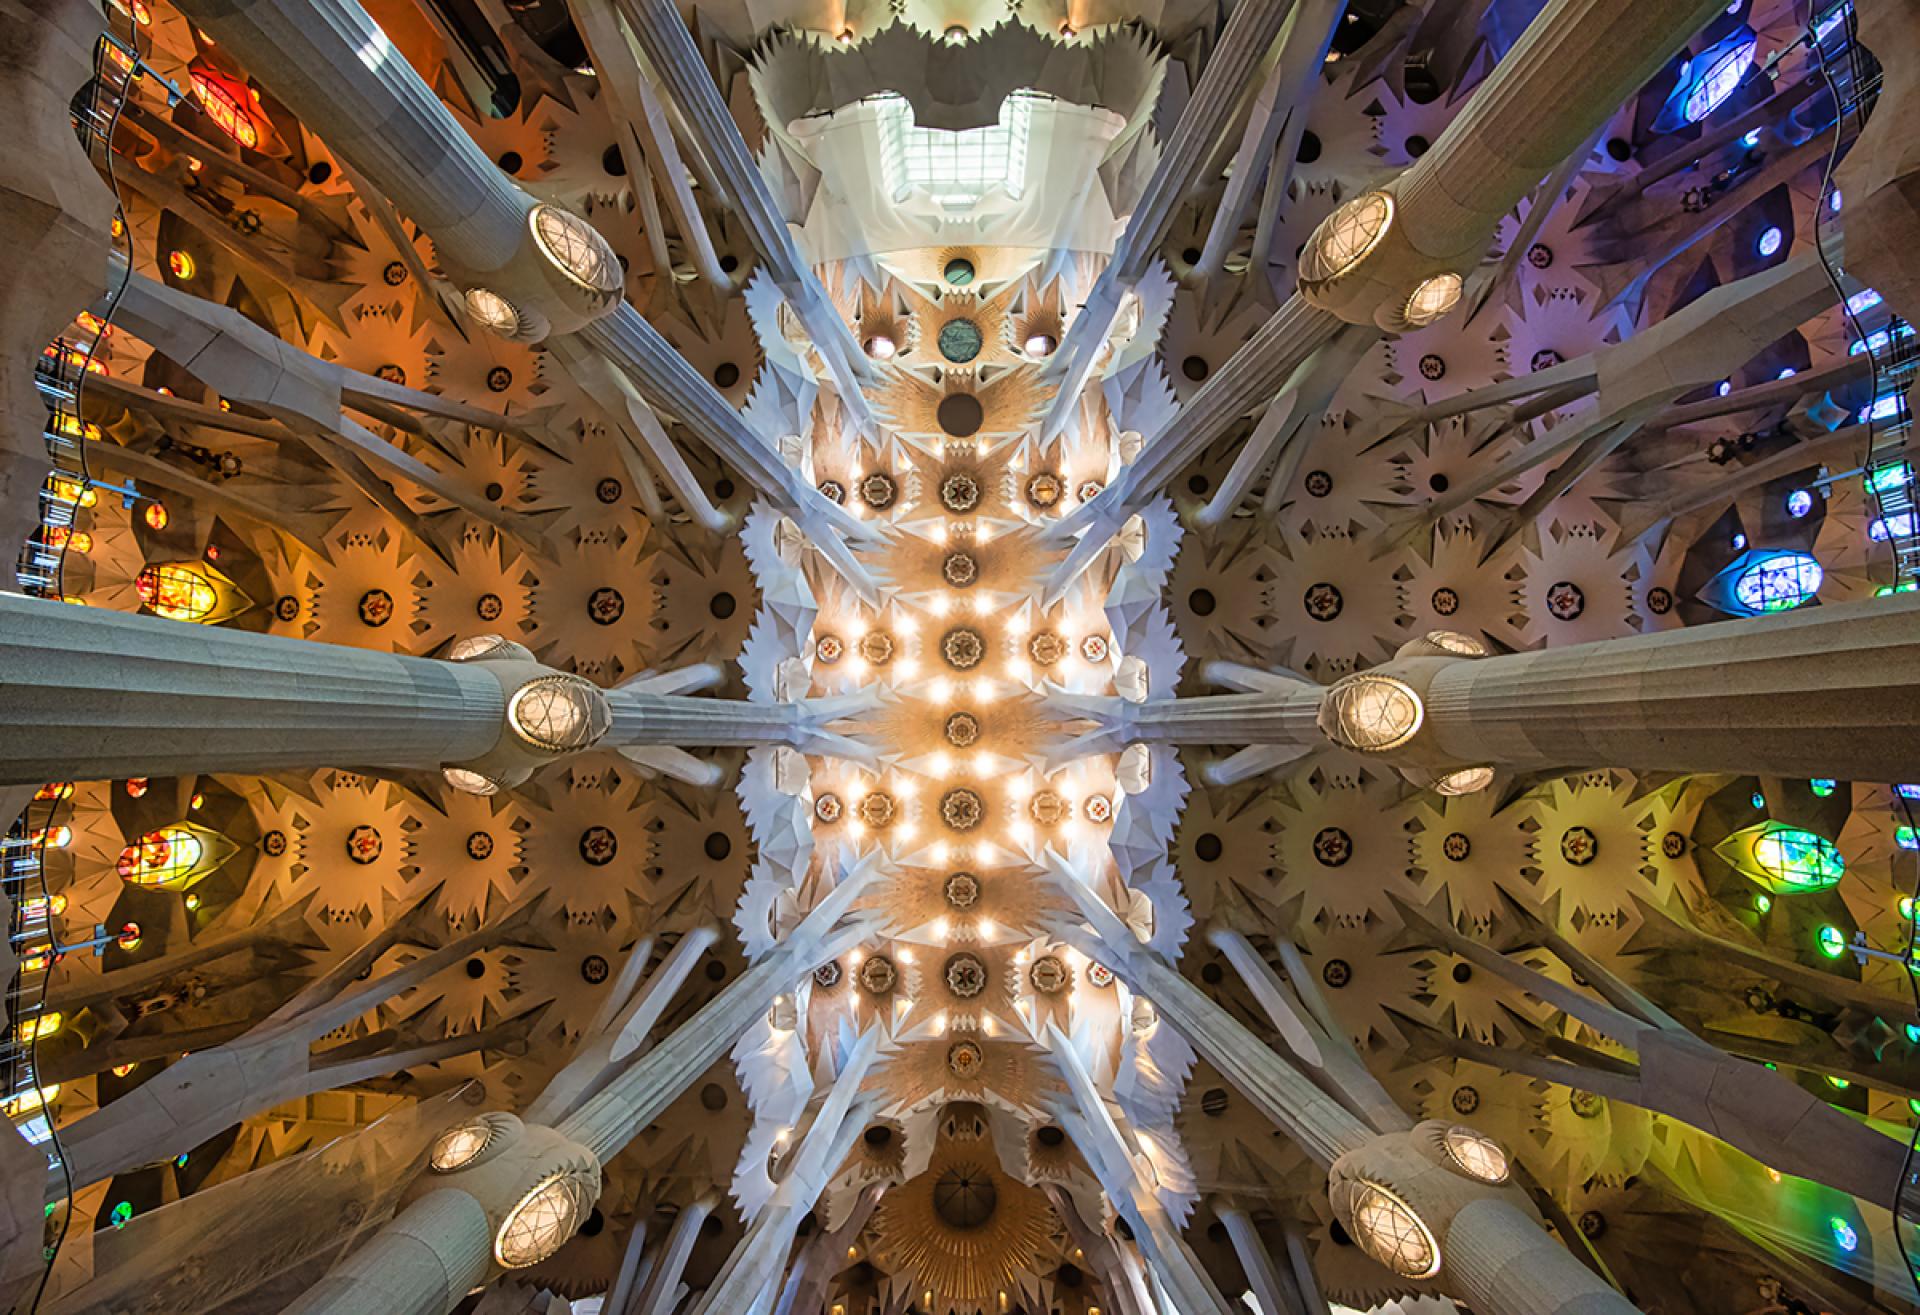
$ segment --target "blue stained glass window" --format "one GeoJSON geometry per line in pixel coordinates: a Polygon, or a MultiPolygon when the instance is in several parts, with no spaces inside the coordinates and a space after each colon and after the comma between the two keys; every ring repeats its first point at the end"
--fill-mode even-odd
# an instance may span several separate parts
{"type": "Polygon", "coordinates": [[[1733,582],[1733,596],[1744,607],[1755,613],[1794,609],[1814,598],[1823,580],[1823,572],[1818,561],[1808,554],[1795,552],[1782,552],[1764,556],[1745,568],[1733,582]]]}
{"type": "Polygon", "coordinates": [[[1706,50],[1688,66],[1680,111],[1685,123],[1696,123],[1708,116],[1731,96],[1752,66],[1757,52],[1757,38],[1751,30],[1742,28],[1706,50]]]}

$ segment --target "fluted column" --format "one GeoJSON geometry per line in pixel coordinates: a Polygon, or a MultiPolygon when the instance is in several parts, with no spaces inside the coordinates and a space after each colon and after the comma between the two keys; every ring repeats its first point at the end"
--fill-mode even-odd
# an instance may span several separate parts
{"type": "Polygon", "coordinates": [[[654,69],[698,136],[754,245],[834,373],[847,407],[865,411],[857,380],[866,367],[848,326],[840,317],[794,241],[786,216],[780,211],[683,19],[671,0],[615,0],[654,69]]]}
{"type": "Polygon", "coordinates": [[[1225,1228],[1248,1283],[1265,1315],[1304,1315],[1304,1307],[1290,1271],[1277,1268],[1251,1217],[1234,1202],[1215,1201],[1214,1213],[1225,1228]]]}
{"type": "Polygon", "coordinates": [[[1130,740],[1149,743],[1317,746],[1324,740],[1315,724],[1323,688],[1296,681],[1286,689],[1270,692],[1205,696],[1160,700],[1130,706],[1126,721],[1130,740]]]}
{"type": "MultiPolygon", "coordinates": [[[[344,160],[432,237],[439,258],[463,289],[482,284],[520,309],[540,312],[563,339],[573,333],[627,374],[649,402],[677,416],[745,479],[814,534],[827,524],[861,536],[868,532],[780,462],[767,438],[755,433],[711,385],[625,300],[589,305],[534,241],[527,219],[536,201],[487,157],[356,0],[182,0],[181,9],[254,73],[344,160]]],[[[835,543],[830,549],[843,572],[852,561],[835,543]]]]}
{"type": "Polygon", "coordinates": [[[1417,737],[1454,762],[1531,770],[1595,767],[1881,780],[1911,779],[1920,767],[1920,595],[1901,595],[1529,653],[1444,662],[1424,687],[1425,724],[1417,737]]]}
{"type": "Polygon", "coordinates": [[[661,1255],[650,1278],[628,1311],[609,1311],[606,1315],[668,1315],[675,1301],[689,1257],[717,1201],[712,1195],[703,1195],[682,1208],[676,1216],[661,1255]]]}
{"type": "Polygon", "coordinates": [[[848,876],[779,945],[732,982],[673,1033],[577,1107],[557,1125],[562,1133],[592,1150],[604,1162],[621,1149],[730,1048],[753,1021],[767,1011],[775,995],[826,960],[859,942],[865,927],[838,927],[839,919],[881,871],[876,864],[848,876]]]}
{"type": "Polygon", "coordinates": [[[328,146],[363,174],[408,217],[432,234],[440,255],[479,275],[501,268],[521,250],[530,199],[477,146],[356,0],[184,0],[180,8],[327,141],[328,146]]]}
{"type": "Polygon", "coordinates": [[[40,600],[0,592],[0,726],[0,784],[191,774],[204,771],[261,772],[339,767],[432,770],[485,757],[505,736],[507,689],[488,666],[422,659],[40,600]]]}
{"type": "Polygon", "coordinates": [[[860,1089],[878,1054],[881,1031],[877,1025],[871,1027],[852,1045],[819,1112],[795,1151],[787,1173],[722,1268],[695,1311],[695,1315],[742,1315],[757,1308],[757,1298],[779,1280],[797,1228],[845,1157],[864,1124],[873,1098],[861,1098],[860,1089]]]}
{"type": "MultiPolygon", "coordinates": [[[[1350,1234],[1372,1251],[1352,1216],[1357,1184],[1376,1183],[1399,1197],[1437,1241],[1431,1270],[1407,1276],[1433,1278],[1445,1290],[1466,1297],[1483,1315],[1628,1315],[1636,1309],[1579,1263],[1518,1204],[1517,1190],[1507,1183],[1504,1157],[1499,1178],[1475,1178],[1441,1148],[1447,1124],[1423,1123],[1411,1129],[1377,1133],[1325,1093],[1132,934],[1090,890],[1056,871],[1056,883],[1074,899],[1092,929],[1060,922],[1052,929],[1065,941],[1108,966],[1137,993],[1152,1001],[1161,1022],[1171,1026],[1301,1149],[1329,1171],[1330,1197],[1350,1234]]],[[[1055,1030],[1055,1051],[1065,1039],[1055,1030]]],[[[1061,1066],[1072,1086],[1071,1066],[1061,1066]]]]}
{"type": "MultiPolygon", "coordinates": [[[[1374,323],[1394,331],[1407,326],[1408,299],[1425,279],[1442,275],[1463,276],[1479,262],[1500,219],[1568,155],[1577,149],[1709,19],[1725,7],[1714,0],[1550,0],[1424,155],[1384,188],[1393,205],[1376,235],[1363,244],[1349,240],[1346,255],[1302,288],[1306,298],[1354,323],[1374,323]]],[[[1303,271],[1310,268],[1323,235],[1342,217],[1338,211],[1309,241],[1303,271]]],[[[1451,307],[1449,299],[1432,317],[1451,307]]]]}
{"type": "Polygon", "coordinates": [[[444,1315],[466,1295],[474,1273],[484,1273],[490,1261],[491,1226],[486,1212],[474,1197],[462,1191],[442,1189],[418,1198],[365,1245],[348,1256],[284,1311],[282,1315],[444,1315]]]}
{"type": "MultiPolygon", "coordinates": [[[[1109,263],[1101,272],[1080,315],[1069,325],[1061,349],[1064,376],[1042,431],[1047,437],[1059,432],[1070,418],[1120,306],[1124,292],[1137,283],[1167,235],[1177,211],[1213,155],[1212,147],[1240,108],[1254,76],[1264,62],[1285,19],[1297,9],[1294,0],[1243,0],[1234,8],[1131,215],[1109,263]]],[[[1255,167],[1251,161],[1241,161],[1242,168],[1255,167]]]]}

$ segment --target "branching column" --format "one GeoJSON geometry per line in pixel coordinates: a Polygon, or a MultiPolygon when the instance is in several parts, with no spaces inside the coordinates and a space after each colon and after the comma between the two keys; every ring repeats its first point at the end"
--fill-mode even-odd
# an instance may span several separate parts
{"type": "Polygon", "coordinates": [[[1145,945],[1084,885],[1056,870],[1056,877],[1093,929],[1061,920],[1053,928],[1061,938],[1115,971],[1132,989],[1152,1001],[1162,1022],[1173,1027],[1303,1151],[1329,1171],[1330,1197],[1341,1220],[1365,1251],[1410,1278],[1431,1278],[1487,1315],[1630,1315],[1636,1309],[1584,1267],[1529,1214],[1506,1177],[1505,1152],[1493,1151],[1501,1166],[1496,1177],[1471,1173],[1445,1149],[1446,1125],[1429,1122],[1401,1131],[1377,1132],[1347,1110],[1145,945]],[[1362,1225],[1362,1218],[1381,1216],[1380,1191],[1396,1202],[1406,1235],[1424,1238],[1424,1249],[1394,1246],[1394,1229],[1362,1225]]]}

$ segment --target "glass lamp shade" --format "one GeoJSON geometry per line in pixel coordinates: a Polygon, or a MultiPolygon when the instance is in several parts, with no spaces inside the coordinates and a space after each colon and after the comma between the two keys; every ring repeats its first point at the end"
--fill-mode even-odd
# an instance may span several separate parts
{"type": "Polygon", "coordinates": [[[558,206],[540,203],[530,213],[529,222],[537,247],[572,282],[598,299],[609,300],[617,296],[624,288],[624,278],[615,254],[602,236],[586,221],[558,206]]]}
{"type": "Polygon", "coordinates": [[[503,1221],[494,1241],[494,1258],[507,1269],[521,1269],[535,1265],[555,1254],[574,1234],[590,1208],[598,1187],[578,1171],[566,1170],[547,1177],[528,1190],[503,1221]]]}
{"type": "Polygon", "coordinates": [[[603,694],[590,683],[575,676],[539,676],[518,688],[508,702],[508,722],[516,734],[530,745],[551,752],[569,752],[587,748],[604,736],[611,724],[611,714],[603,694]]]}
{"type": "Polygon", "coordinates": [[[498,635],[487,634],[466,637],[456,640],[446,651],[447,659],[453,661],[469,661],[489,656],[502,650],[507,642],[498,635]]]}
{"type": "Polygon", "coordinates": [[[486,288],[477,287],[468,290],[464,297],[466,308],[470,316],[483,327],[501,336],[514,337],[522,332],[522,318],[517,308],[504,297],[486,288]]]}
{"type": "Polygon", "coordinates": [[[1324,697],[1319,718],[1320,728],[1342,747],[1362,752],[1384,752],[1404,745],[1413,738],[1424,721],[1424,707],[1417,693],[1402,681],[1388,677],[1361,674],[1347,678],[1332,686],[1324,697]]]}
{"type": "Polygon", "coordinates": [[[447,767],[442,769],[444,779],[455,789],[465,793],[484,796],[497,793],[500,787],[498,783],[483,774],[462,768],[447,767]]]}
{"type": "Polygon", "coordinates": [[[497,1136],[497,1129],[484,1119],[476,1119],[445,1130],[434,1142],[429,1153],[429,1167],[436,1173],[451,1173],[467,1167],[482,1155],[497,1136]]]}
{"type": "Polygon", "coordinates": [[[1471,636],[1454,631],[1436,630],[1427,633],[1425,637],[1428,642],[1448,652],[1464,656],[1486,656],[1490,650],[1484,642],[1471,636]]]}
{"type": "Polygon", "coordinates": [[[1412,327],[1422,327],[1432,324],[1444,316],[1458,303],[1463,291],[1463,281],[1457,273],[1445,272],[1431,277],[1421,282],[1409,297],[1403,309],[1403,320],[1412,327]]]}
{"type": "Polygon", "coordinates": [[[1448,1129],[1443,1136],[1443,1144],[1449,1159],[1460,1172],[1478,1181],[1494,1184],[1505,1182],[1510,1174],[1510,1163],[1507,1154],[1497,1143],[1469,1127],[1457,1125],[1448,1129]]]}
{"type": "Polygon", "coordinates": [[[1300,258],[1299,279],[1303,285],[1324,284],[1352,270],[1377,246],[1391,225],[1394,211],[1392,196],[1376,191],[1362,194],[1339,207],[1315,230],[1300,258]]]}
{"type": "Polygon", "coordinates": [[[1350,1184],[1351,1232],[1364,1251],[1392,1271],[1409,1279],[1433,1278],[1441,1268],[1440,1248],[1432,1233],[1412,1208],[1389,1190],[1370,1181],[1362,1180],[1350,1184]]]}
{"type": "Polygon", "coordinates": [[[1488,787],[1494,779],[1495,769],[1490,766],[1473,766],[1446,773],[1435,781],[1432,788],[1438,794],[1445,796],[1460,796],[1475,793],[1488,787]]]}

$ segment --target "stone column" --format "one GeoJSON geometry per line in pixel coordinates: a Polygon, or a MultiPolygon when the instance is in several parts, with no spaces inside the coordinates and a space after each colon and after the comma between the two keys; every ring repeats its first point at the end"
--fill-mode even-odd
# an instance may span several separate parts
{"type": "Polygon", "coordinates": [[[1130,741],[1147,743],[1318,746],[1323,742],[1316,721],[1324,688],[1304,682],[1290,682],[1286,688],[1270,692],[1189,697],[1126,705],[1121,709],[1130,741]]]}
{"type": "Polygon", "coordinates": [[[1049,1024],[1047,1044],[1069,1093],[1054,1110],[1089,1164],[1114,1208],[1126,1219],[1154,1276],[1172,1295],[1171,1307],[1185,1315],[1227,1315],[1227,1301],[1183,1240],[1181,1232],[1159,1199],[1157,1186],[1145,1179],[1141,1153],[1130,1146],[1068,1036],[1055,1024],[1049,1024]]]}
{"type": "Polygon", "coordinates": [[[484,1272],[490,1258],[491,1231],[487,1214],[475,1198],[463,1191],[436,1190],[414,1201],[363,1247],[349,1255],[282,1313],[285,1315],[440,1315],[458,1305],[471,1286],[471,1274],[484,1272]]]}
{"type": "Polygon", "coordinates": [[[186,0],[179,8],[248,71],[273,88],[273,93],[409,218],[431,234],[441,257],[476,275],[498,271],[523,250],[530,198],[482,152],[357,0],[186,0]]]}
{"type": "Polygon", "coordinates": [[[1248,1283],[1256,1298],[1264,1315],[1304,1315],[1304,1306],[1289,1269],[1284,1271],[1277,1268],[1251,1217],[1235,1203],[1216,1200],[1213,1212],[1225,1228],[1248,1283]]]}
{"type": "Polygon", "coordinates": [[[1432,1278],[1442,1289],[1465,1297],[1481,1315],[1632,1315],[1635,1308],[1588,1270],[1538,1224],[1508,1180],[1507,1152],[1469,1130],[1431,1122],[1403,1131],[1376,1133],[1322,1091],[1133,935],[1085,886],[1056,872],[1093,928],[1093,936],[1079,926],[1055,925],[1055,934],[1107,966],[1156,1007],[1160,1020],[1174,1028],[1312,1159],[1329,1168],[1329,1197],[1348,1232],[1375,1258],[1389,1264],[1390,1232],[1356,1222],[1381,1207],[1369,1188],[1384,1189],[1414,1221],[1404,1232],[1428,1239],[1427,1254],[1399,1256],[1400,1272],[1408,1278],[1432,1278]],[[1488,1149],[1483,1155],[1453,1152],[1458,1131],[1488,1149]]]}
{"type": "Polygon", "coordinates": [[[692,1315],[734,1315],[755,1310],[784,1270],[796,1229],[839,1167],[865,1123],[873,1098],[860,1096],[860,1089],[878,1054],[881,1031],[873,1025],[854,1043],[817,1115],[795,1151],[785,1175],[711,1285],[692,1315]]]}
{"type": "Polygon", "coordinates": [[[867,368],[846,322],[842,320],[795,244],[786,217],[778,207],[677,7],[669,0],[615,0],[654,69],[699,139],[772,278],[789,300],[833,374],[845,405],[863,416],[866,408],[858,385],[867,368]]]}
{"type": "Polygon", "coordinates": [[[1397,659],[1374,672],[1402,678],[1424,705],[1423,724],[1398,753],[1400,761],[1444,771],[1450,766],[1488,765],[1525,772],[1604,767],[1698,773],[1729,772],[1808,778],[1903,780],[1920,773],[1920,596],[1894,596],[1500,657],[1397,659]]]}
{"type": "MultiPolygon", "coordinates": [[[[1292,0],[1244,0],[1233,9],[1133,211],[1108,264],[1100,274],[1081,311],[1068,328],[1058,354],[1065,372],[1041,433],[1046,439],[1061,431],[1071,418],[1126,292],[1137,283],[1158,253],[1175,216],[1214,154],[1213,147],[1242,105],[1254,77],[1264,63],[1284,20],[1297,9],[1292,0]]],[[[1253,161],[1239,161],[1240,169],[1256,168],[1253,161]]]]}
{"type": "Polygon", "coordinates": [[[738,977],[667,1038],[614,1077],[560,1121],[559,1130],[605,1159],[616,1153],[733,1045],[748,1026],[768,1009],[773,997],[824,961],[859,943],[869,932],[864,924],[837,927],[841,917],[881,870],[877,863],[849,876],[798,925],[780,945],[738,977]]]}
{"type": "Polygon", "coordinates": [[[0,753],[0,784],[178,775],[209,771],[260,773],[330,767],[423,771],[483,759],[505,739],[509,688],[489,665],[421,659],[0,594],[0,722],[10,729],[0,753]]]}
{"type": "Polygon", "coordinates": [[[611,1310],[605,1315],[668,1315],[677,1297],[685,1267],[705,1221],[717,1202],[713,1195],[703,1195],[687,1205],[677,1214],[653,1273],[628,1310],[611,1310]]]}
{"type": "Polygon", "coordinates": [[[1501,217],[1576,149],[1723,6],[1711,0],[1550,0],[1425,154],[1382,190],[1392,205],[1364,244],[1350,233],[1341,257],[1326,266],[1315,259],[1322,238],[1342,222],[1344,206],[1309,240],[1302,265],[1305,298],[1353,323],[1375,323],[1392,331],[1407,327],[1408,299],[1426,279],[1451,276],[1454,292],[1422,324],[1445,313],[1459,296],[1461,278],[1479,262],[1501,217]]]}

